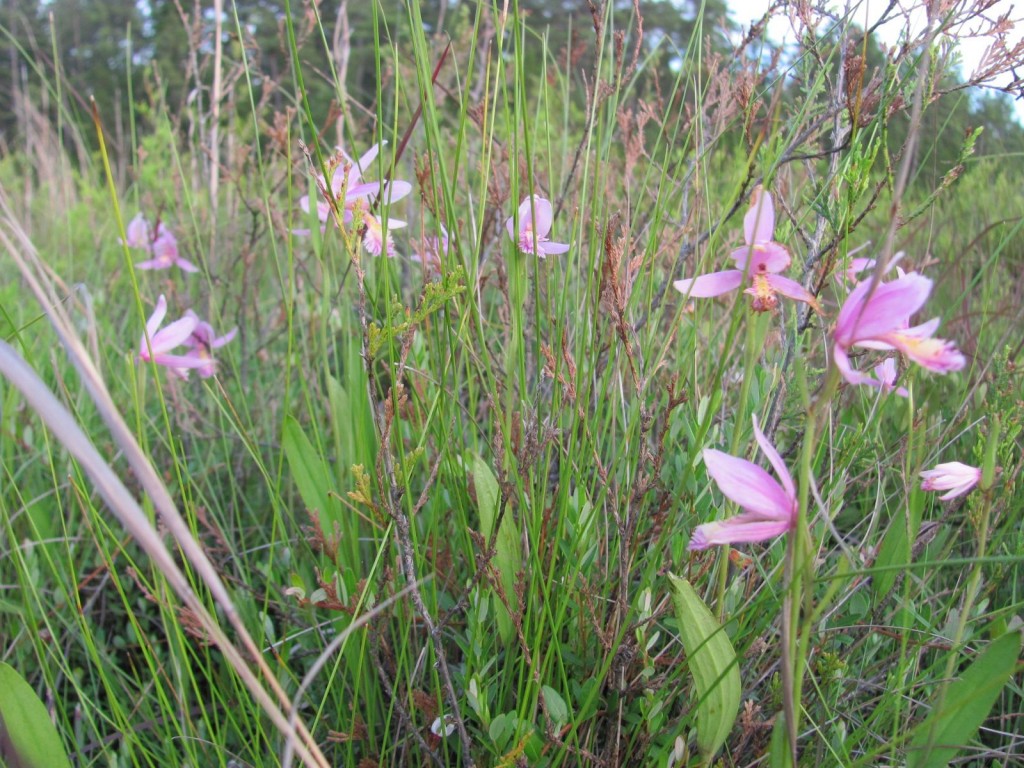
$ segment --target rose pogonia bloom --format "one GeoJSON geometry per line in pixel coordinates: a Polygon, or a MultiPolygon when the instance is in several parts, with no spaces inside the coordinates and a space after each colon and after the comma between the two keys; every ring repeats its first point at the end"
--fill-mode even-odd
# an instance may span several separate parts
{"type": "Polygon", "coordinates": [[[906,388],[901,386],[897,387],[895,383],[898,375],[895,358],[887,358],[873,368],[875,376],[871,381],[865,382],[871,386],[875,386],[885,393],[893,392],[902,397],[909,397],[909,392],[906,388]]]}
{"type": "Polygon", "coordinates": [[[186,311],[185,317],[196,319],[196,324],[190,335],[185,342],[190,348],[188,356],[201,361],[203,365],[197,366],[197,372],[203,379],[214,375],[216,371],[216,361],[212,355],[212,350],[220,348],[231,341],[236,335],[238,330],[237,326],[221,337],[216,337],[210,324],[201,320],[191,309],[186,311]]]}
{"type": "Polygon", "coordinates": [[[136,264],[136,269],[145,270],[152,270],[165,269],[176,266],[184,271],[192,273],[198,272],[199,268],[191,262],[180,255],[176,238],[161,222],[157,230],[158,234],[156,239],[152,242],[150,250],[153,258],[136,264]]]}
{"type": "MultiPolygon", "coordinates": [[[[384,143],[371,148],[356,161],[352,160],[344,151],[338,148],[342,159],[333,172],[329,191],[337,202],[343,224],[348,225],[354,220],[357,207],[361,207],[364,212],[369,210],[372,198],[382,192],[382,186],[379,181],[363,182],[361,177],[371,166],[384,143]]],[[[405,181],[394,180],[383,184],[384,205],[389,205],[407,196],[412,190],[411,184],[405,181]]],[[[316,204],[316,212],[321,225],[321,232],[326,231],[326,224],[332,215],[330,202],[321,198],[316,204]]],[[[298,202],[304,213],[310,213],[310,195],[303,195],[298,202]]],[[[322,175],[318,175],[317,186],[322,195],[327,186],[322,175]]],[[[299,235],[309,235],[310,229],[294,229],[293,233],[299,235]]]]}
{"type": "Polygon", "coordinates": [[[121,242],[131,248],[142,248],[149,249],[151,242],[150,228],[148,222],[140,211],[129,223],[126,228],[126,239],[121,242]]]}
{"type": "Polygon", "coordinates": [[[775,217],[771,195],[758,185],[752,193],[750,207],[744,218],[744,246],[733,251],[730,255],[737,268],[673,282],[675,289],[688,297],[703,298],[719,296],[739,288],[746,277],[752,284],[743,292],[752,296],[752,309],[760,312],[773,310],[778,304],[777,294],[808,304],[817,311],[821,311],[816,298],[799,283],[778,274],[789,267],[791,259],[785,247],[773,240],[775,217]]]}
{"type": "Polygon", "coordinates": [[[523,200],[518,209],[517,216],[509,218],[506,222],[506,228],[510,237],[520,252],[543,259],[548,255],[558,255],[568,251],[571,245],[549,241],[547,236],[551,229],[553,221],[553,210],[549,201],[537,195],[531,195],[523,200]],[[518,233],[515,228],[515,219],[518,218],[518,233]]]}
{"type": "Polygon", "coordinates": [[[703,454],[706,469],[725,496],[741,507],[742,513],[729,519],[700,525],[694,531],[688,547],[692,551],[702,550],[714,545],[756,542],[774,538],[792,529],[797,516],[798,504],[794,483],[781,457],[760,429],[755,416],[754,421],[755,439],[781,481],[777,482],[768,472],[752,462],[712,449],[704,449],[703,454]]]}
{"type": "Polygon", "coordinates": [[[933,281],[917,273],[907,273],[893,281],[877,284],[871,292],[872,281],[868,280],[858,284],[850,294],[840,310],[833,335],[835,363],[843,377],[852,384],[871,383],[865,375],[853,369],[848,356],[849,349],[855,346],[864,348],[900,351],[916,363],[932,371],[943,373],[959,370],[965,366],[965,359],[952,342],[931,337],[940,323],[938,318],[912,328],[908,319],[921,308],[931,291],[933,281]]]}
{"type": "Polygon", "coordinates": [[[206,362],[190,354],[182,355],[170,354],[172,350],[188,341],[199,322],[194,313],[188,314],[164,327],[159,328],[167,312],[166,298],[161,295],[152,314],[147,322],[145,332],[140,340],[138,357],[145,362],[153,362],[163,366],[182,378],[187,379],[190,370],[203,367],[206,362]]]}
{"type": "Polygon", "coordinates": [[[949,500],[967,493],[975,487],[981,480],[981,469],[958,462],[950,462],[936,465],[933,469],[919,472],[922,478],[921,489],[927,491],[948,491],[945,495],[939,496],[940,500],[949,500]]]}

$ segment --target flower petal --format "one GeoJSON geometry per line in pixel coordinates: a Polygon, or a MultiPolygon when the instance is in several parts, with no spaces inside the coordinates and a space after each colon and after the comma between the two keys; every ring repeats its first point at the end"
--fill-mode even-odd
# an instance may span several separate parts
{"type": "MultiPolygon", "coordinates": [[[[146,334],[152,340],[155,336],[166,314],[167,306],[165,297],[162,293],[159,297],[153,312],[147,322],[146,327],[146,334]]],[[[143,343],[140,347],[145,348],[145,338],[143,338],[143,343]]]]}
{"type": "Polygon", "coordinates": [[[909,317],[919,310],[927,299],[932,287],[932,280],[917,273],[909,273],[894,281],[877,285],[873,294],[868,296],[872,281],[863,281],[851,292],[836,318],[835,340],[847,347],[863,339],[872,339],[894,330],[905,329],[909,324],[909,317]]]}
{"type": "Polygon", "coordinates": [[[702,550],[714,545],[757,542],[768,540],[786,533],[790,527],[790,522],[781,520],[766,521],[748,513],[738,515],[729,519],[700,525],[694,531],[688,546],[689,551],[702,550]]]}
{"type": "Polygon", "coordinates": [[[761,521],[785,521],[788,525],[791,521],[794,509],[794,501],[779,484],[765,470],[749,461],[712,449],[704,449],[703,456],[707,470],[725,496],[761,521]]]}
{"type": "Polygon", "coordinates": [[[549,233],[553,222],[553,212],[551,204],[548,200],[537,195],[531,195],[522,201],[518,211],[520,232],[529,227],[538,238],[543,238],[549,233]]]}
{"type": "Polygon", "coordinates": [[[718,296],[738,288],[743,283],[743,273],[737,269],[707,274],[690,279],[674,281],[673,287],[681,293],[694,298],[704,298],[718,296]]]}
{"type": "Polygon", "coordinates": [[[558,255],[566,252],[570,249],[570,245],[566,244],[546,241],[540,244],[539,251],[541,251],[547,255],[558,255]]]}
{"type": "Polygon", "coordinates": [[[821,314],[822,310],[815,296],[808,291],[798,282],[776,274],[769,274],[764,277],[768,283],[776,292],[795,300],[807,303],[817,312],[821,314]]]}
{"type": "Polygon", "coordinates": [[[753,418],[753,425],[755,438],[759,446],[778,476],[787,495],[794,503],[796,499],[796,492],[792,478],[785,463],[776,449],[760,429],[756,414],[753,418]]]}
{"type": "Polygon", "coordinates": [[[750,207],[744,217],[744,228],[745,242],[749,245],[756,243],[771,241],[774,233],[775,220],[774,207],[771,195],[759,185],[753,192],[751,196],[750,207]]]}

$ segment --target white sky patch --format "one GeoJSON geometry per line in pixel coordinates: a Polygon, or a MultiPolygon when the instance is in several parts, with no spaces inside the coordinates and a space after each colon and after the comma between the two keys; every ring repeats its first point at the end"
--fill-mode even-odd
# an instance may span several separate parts
{"type": "MultiPolygon", "coordinates": [[[[878,28],[875,33],[881,42],[891,46],[896,45],[909,34],[915,37],[926,28],[927,20],[922,0],[898,0],[890,21],[878,28]]],[[[827,6],[833,8],[838,15],[844,15],[850,8],[855,23],[865,29],[873,25],[890,4],[888,0],[851,0],[851,2],[827,2],[827,6]]],[[[962,78],[967,79],[982,61],[992,41],[986,37],[960,37],[957,43],[962,78]]],[[[991,23],[1009,12],[1011,21],[1017,22],[1009,34],[1007,44],[1011,47],[1024,36],[1024,11],[1015,0],[999,0],[984,15],[991,23]]],[[[753,22],[761,19],[771,3],[770,0],[726,0],[732,18],[748,29],[753,22]]],[[[767,29],[767,38],[777,44],[794,44],[797,39],[794,26],[783,12],[773,18],[767,29]]],[[[1018,96],[1013,103],[1019,121],[1024,122],[1024,98],[1018,96]]],[[[1007,74],[989,84],[995,86],[1005,86],[1013,81],[1012,75],[1007,74]]],[[[962,35],[978,30],[972,29],[961,30],[962,35]]],[[[982,22],[976,21],[973,25],[982,26],[982,22]]]]}

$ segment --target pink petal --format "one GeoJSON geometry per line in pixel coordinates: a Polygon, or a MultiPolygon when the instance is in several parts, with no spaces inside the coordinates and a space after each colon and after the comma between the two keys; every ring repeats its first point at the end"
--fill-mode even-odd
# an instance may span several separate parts
{"type": "Polygon", "coordinates": [[[690,279],[674,281],[673,287],[681,293],[694,298],[704,298],[718,296],[738,288],[743,283],[743,273],[738,270],[729,270],[707,274],[690,279]]]}
{"type": "Polygon", "coordinates": [[[878,284],[873,294],[868,296],[872,281],[862,282],[852,291],[837,316],[835,335],[836,341],[848,347],[862,339],[872,339],[893,330],[906,328],[909,319],[925,302],[932,288],[932,280],[916,273],[910,273],[892,282],[878,284]]]}
{"type": "Polygon", "coordinates": [[[767,242],[771,240],[774,232],[775,218],[773,202],[770,193],[764,191],[762,187],[757,186],[751,196],[750,208],[744,217],[744,230],[745,240],[748,245],[761,242],[767,242]]]}
{"type": "Polygon", "coordinates": [[[549,201],[536,195],[532,195],[521,202],[518,212],[520,233],[529,227],[537,238],[543,238],[549,233],[553,222],[553,210],[549,201]]]}
{"type": "Polygon", "coordinates": [[[570,249],[570,245],[567,244],[545,241],[540,244],[539,250],[539,254],[542,253],[546,255],[557,255],[565,253],[570,249]]]}
{"type": "Polygon", "coordinates": [[[730,255],[739,270],[747,270],[751,273],[775,273],[780,272],[788,268],[791,262],[791,258],[785,247],[773,241],[769,241],[750,245],[746,245],[733,251],[730,255]],[[750,264],[749,271],[747,265],[749,260],[750,264]]]}
{"type": "Polygon", "coordinates": [[[792,527],[789,520],[764,521],[749,514],[741,514],[729,519],[700,525],[694,531],[688,547],[690,551],[702,550],[714,545],[759,542],[774,538],[787,532],[792,527]]]}
{"type": "MultiPolygon", "coordinates": [[[[166,314],[167,306],[165,297],[162,293],[158,299],[153,312],[147,322],[146,327],[146,335],[151,339],[153,339],[166,314]]],[[[141,347],[145,348],[145,342],[141,347]]]]}
{"type": "Polygon", "coordinates": [[[780,479],[783,487],[790,500],[795,500],[796,492],[792,478],[785,463],[776,449],[760,429],[756,414],[753,418],[753,425],[755,438],[759,446],[780,479]]]}
{"type": "Polygon", "coordinates": [[[412,192],[412,186],[409,182],[401,180],[395,180],[387,183],[384,197],[385,201],[384,204],[388,205],[404,198],[412,192]]]}
{"type": "Polygon", "coordinates": [[[237,326],[226,334],[210,342],[210,348],[218,348],[223,346],[233,340],[237,334],[238,330],[237,326]]]}
{"type": "Polygon", "coordinates": [[[815,296],[808,291],[798,282],[776,274],[769,274],[764,277],[776,292],[795,300],[807,303],[820,313],[820,307],[815,296]]]}
{"type": "Polygon", "coordinates": [[[894,332],[881,337],[884,341],[890,343],[912,360],[927,369],[940,373],[946,373],[961,370],[966,364],[966,359],[958,350],[953,342],[937,338],[921,338],[911,333],[902,333],[894,332]]]}
{"type": "Polygon", "coordinates": [[[139,270],[155,270],[168,268],[171,266],[171,262],[165,257],[160,257],[136,263],[135,268],[139,270]]]}
{"type": "Polygon", "coordinates": [[[768,521],[791,520],[794,508],[794,501],[785,491],[765,470],[749,461],[712,449],[704,449],[703,456],[707,470],[725,496],[759,520],[768,521]]]}
{"type": "Polygon", "coordinates": [[[154,361],[158,364],[173,368],[179,368],[192,369],[199,368],[206,364],[206,361],[196,356],[188,355],[181,355],[161,354],[154,357],[154,361]]]}
{"type": "Polygon", "coordinates": [[[151,337],[154,353],[162,353],[183,344],[192,334],[198,322],[196,318],[185,316],[171,323],[159,331],[155,336],[151,337]]]}
{"type": "Polygon", "coordinates": [[[176,263],[179,268],[186,272],[195,273],[200,271],[198,267],[191,262],[184,258],[179,256],[176,260],[176,263]]]}
{"type": "Polygon", "coordinates": [[[381,148],[388,142],[385,141],[373,146],[369,149],[360,157],[356,166],[361,173],[365,173],[377,157],[381,148]]]}

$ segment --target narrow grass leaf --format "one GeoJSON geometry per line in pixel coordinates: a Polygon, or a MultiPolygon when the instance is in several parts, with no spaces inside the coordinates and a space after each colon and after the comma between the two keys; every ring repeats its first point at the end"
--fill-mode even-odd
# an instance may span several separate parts
{"type": "Polygon", "coordinates": [[[739,710],[741,685],[735,652],[728,637],[704,603],[687,580],[670,574],[679,632],[686,652],[690,671],[693,676],[699,698],[697,705],[697,744],[706,758],[710,758],[721,748],[731,731],[739,710]]]}
{"type": "Polygon", "coordinates": [[[29,685],[15,669],[0,661],[0,755],[0,764],[9,764],[31,768],[70,768],[70,763],[59,735],[50,719],[45,706],[29,685]]]}
{"type": "MultiPolygon", "coordinates": [[[[496,536],[493,562],[498,572],[502,587],[509,605],[513,611],[517,610],[518,600],[515,589],[516,577],[521,565],[521,558],[518,532],[511,514],[507,512],[502,518],[496,536]]],[[[480,456],[473,455],[472,472],[480,518],[480,531],[486,541],[492,540],[500,509],[500,488],[492,470],[480,456]]],[[[503,642],[508,643],[515,629],[509,612],[499,600],[496,609],[496,619],[500,636],[503,642]]]]}
{"type": "Polygon", "coordinates": [[[1000,692],[1015,670],[1021,649],[1022,633],[1015,631],[1003,635],[990,644],[947,689],[941,703],[916,730],[908,751],[908,768],[939,768],[949,765],[953,759],[976,733],[992,708],[1000,692]]]}
{"type": "Polygon", "coordinates": [[[336,501],[329,495],[330,481],[326,466],[303,431],[297,420],[290,416],[285,421],[282,439],[282,443],[288,463],[300,495],[306,506],[320,516],[324,529],[329,534],[333,529],[334,523],[340,519],[336,501]]]}

